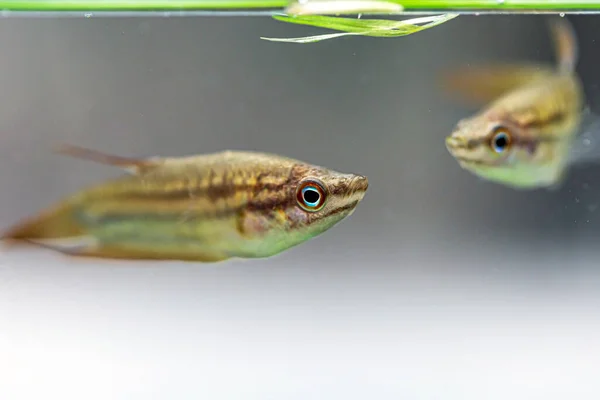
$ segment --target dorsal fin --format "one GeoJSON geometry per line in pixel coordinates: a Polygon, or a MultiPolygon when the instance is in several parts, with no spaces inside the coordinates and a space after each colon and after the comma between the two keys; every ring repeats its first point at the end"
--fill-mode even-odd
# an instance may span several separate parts
{"type": "MultiPolygon", "coordinates": [[[[490,102],[507,93],[534,80],[556,73],[556,67],[553,67],[531,63],[521,63],[517,64],[493,64],[463,67],[446,72],[442,78],[442,87],[453,95],[460,96],[462,100],[474,105],[480,105],[490,102]]],[[[578,50],[576,36],[572,26],[565,17],[548,18],[549,28],[554,44],[559,73],[572,73],[575,69],[578,56],[578,50]]]]}
{"type": "Polygon", "coordinates": [[[56,148],[57,153],[101,164],[117,167],[133,174],[141,175],[153,169],[162,165],[162,159],[158,157],[144,158],[123,157],[102,152],[74,145],[64,144],[56,148]]]}
{"type": "Polygon", "coordinates": [[[441,78],[441,85],[443,89],[456,98],[473,105],[482,105],[495,100],[505,94],[534,80],[548,76],[554,73],[554,68],[536,64],[499,64],[485,64],[473,66],[459,67],[445,72],[441,78]]]}
{"type": "Polygon", "coordinates": [[[559,18],[552,18],[548,20],[555,48],[555,55],[559,72],[564,73],[571,73],[575,71],[576,66],[578,59],[578,47],[576,35],[573,27],[569,21],[566,18],[563,17],[559,18]]]}

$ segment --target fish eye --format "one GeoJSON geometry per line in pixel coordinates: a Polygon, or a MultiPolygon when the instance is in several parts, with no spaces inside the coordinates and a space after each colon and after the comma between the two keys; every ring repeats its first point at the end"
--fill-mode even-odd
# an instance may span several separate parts
{"type": "Polygon", "coordinates": [[[324,206],[327,194],[323,184],[315,180],[307,180],[298,185],[297,196],[297,204],[303,209],[310,212],[315,212],[320,210],[324,206]]]}
{"type": "Polygon", "coordinates": [[[492,150],[499,154],[504,152],[510,148],[512,140],[509,130],[504,127],[498,127],[494,129],[494,130],[490,140],[490,146],[492,150]]]}

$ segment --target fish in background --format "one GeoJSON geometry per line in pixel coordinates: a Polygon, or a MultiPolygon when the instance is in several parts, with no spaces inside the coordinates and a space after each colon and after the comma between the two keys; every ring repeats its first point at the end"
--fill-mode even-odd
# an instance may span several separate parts
{"type": "Polygon", "coordinates": [[[118,167],[130,173],[83,190],[65,199],[49,209],[13,227],[1,237],[7,244],[32,243],[70,255],[122,259],[182,260],[204,262],[215,262],[233,258],[255,258],[270,257],[323,233],[353,213],[368,188],[368,178],[358,175],[341,173],[293,159],[265,153],[228,151],[204,155],[172,158],[125,158],[75,146],[64,146],[59,151],[70,156],[118,167]]]}
{"type": "Polygon", "coordinates": [[[599,119],[586,108],[582,84],[576,73],[578,50],[577,40],[571,24],[564,17],[547,20],[555,47],[557,65],[513,64],[467,67],[445,74],[444,85],[453,94],[479,105],[489,103],[473,116],[459,121],[454,130],[445,140],[446,148],[462,168],[486,180],[516,189],[559,188],[570,166],[600,160],[600,151],[591,144],[590,136],[600,128],[599,119]]]}

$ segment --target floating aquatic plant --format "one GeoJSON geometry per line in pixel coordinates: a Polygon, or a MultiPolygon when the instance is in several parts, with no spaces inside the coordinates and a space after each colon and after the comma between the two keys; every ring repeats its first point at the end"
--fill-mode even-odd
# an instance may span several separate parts
{"type": "Polygon", "coordinates": [[[222,15],[251,15],[265,12],[284,22],[308,25],[339,31],[335,33],[297,38],[271,38],[263,37],[264,40],[295,43],[312,43],[328,39],[351,35],[379,37],[393,37],[409,35],[435,26],[454,18],[459,14],[516,13],[524,14],[546,12],[600,12],[600,0],[0,0],[0,8],[5,16],[10,16],[14,11],[32,15],[41,12],[68,12],[93,17],[100,15],[143,15],[148,12],[158,15],[186,15],[190,13],[215,16],[222,15]],[[365,15],[382,14],[397,14],[404,12],[448,13],[439,15],[400,21],[343,18],[338,15],[359,14],[365,15]],[[275,13],[285,13],[282,15],[272,15],[275,13]]]}
{"type": "Polygon", "coordinates": [[[423,17],[399,21],[395,20],[364,19],[352,18],[332,17],[316,15],[300,15],[296,16],[278,15],[273,16],[276,20],[297,24],[307,25],[341,31],[342,32],[295,38],[270,38],[262,37],[261,39],[272,41],[294,43],[312,43],[344,36],[355,35],[377,37],[395,37],[409,35],[427,29],[434,27],[458,16],[458,14],[445,14],[433,16],[423,17]]]}
{"type": "MultiPolygon", "coordinates": [[[[186,11],[223,10],[276,9],[280,11],[289,6],[291,0],[0,0],[0,7],[4,12],[17,11],[122,11],[126,10],[145,11],[186,11]]],[[[368,0],[372,3],[379,1],[401,4],[405,11],[417,12],[421,11],[454,12],[468,11],[487,12],[519,12],[560,11],[564,12],[586,10],[600,10],[600,0],[368,0]]]]}
{"type": "MultiPolygon", "coordinates": [[[[290,0],[0,0],[0,8],[3,12],[20,11],[86,11],[90,12],[99,11],[174,11],[226,11],[239,10],[241,14],[245,10],[268,9],[276,9],[280,11],[290,6],[290,0]]],[[[480,12],[531,12],[536,13],[542,11],[556,12],[560,11],[567,12],[584,10],[589,11],[595,10],[600,11],[600,0],[367,0],[342,0],[349,3],[373,3],[381,2],[401,4],[405,11],[418,12],[426,11],[449,12],[475,11],[480,12]]]]}

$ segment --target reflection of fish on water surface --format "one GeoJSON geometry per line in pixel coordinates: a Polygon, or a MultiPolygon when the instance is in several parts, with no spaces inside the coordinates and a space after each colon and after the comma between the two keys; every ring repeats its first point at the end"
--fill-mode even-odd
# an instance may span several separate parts
{"type": "Polygon", "coordinates": [[[462,168],[484,179],[514,188],[528,189],[557,187],[562,181],[569,166],[580,163],[600,160],[600,153],[589,145],[589,135],[597,131],[599,119],[584,110],[585,101],[581,83],[575,71],[578,52],[575,33],[566,19],[557,17],[549,22],[555,45],[558,65],[554,68],[542,65],[502,65],[469,67],[447,74],[445,84],[450,91],[477,104],[492,102],[474,116],[459,121],[452,134],[446,138],[446,147],[462,168]]]}
{"type": "Polygon", "coordinates": [[[2,236],[7,243],[30,242],[68,254],[93,257],[136,259],[171,259],[212,262],[233,258],[250,258],[269,257],[321,234],[352,213],[365,194],[368,186],[367,178],[359,175],[344,174],[289,158],[263,153],[229,151],[204,155],[175,158],[130,159],[72,146],[65,146],[60,152],[76,157],[122,168],[132,173],[81,191],[48,210],[14,227],[2,236]]]}

